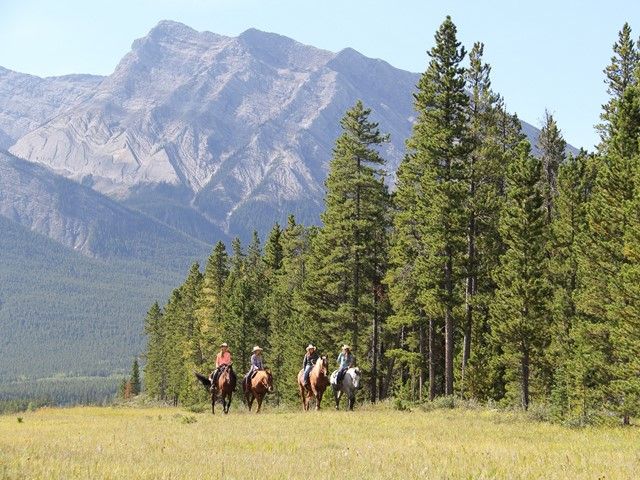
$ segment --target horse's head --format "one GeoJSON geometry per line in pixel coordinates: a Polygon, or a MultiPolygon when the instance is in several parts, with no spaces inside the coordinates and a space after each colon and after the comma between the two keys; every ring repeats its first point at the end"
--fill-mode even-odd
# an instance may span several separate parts
{"type": "Polygon", "coordinates": [[[273,386],[273,378],[271,370],[268,367],[264,370],[266,374],[266,378],[265,382],[267,387],[267,391],[268,393],[272,393],[274,389],[273,386]]]}
{"type": "Polygon", "coordinates": [[[328,375],[328,357],[325,355],[324,355],[320,357],[319,361],[321,364],[321,370],[324,375],[328,375]]]}
{"type": "Polygon", "coordinates": [[[362,373],[359,367],[356,367],[352,369],[352,383],[354,388],[359,389],[360,387],[360,382],[362,373]]]}

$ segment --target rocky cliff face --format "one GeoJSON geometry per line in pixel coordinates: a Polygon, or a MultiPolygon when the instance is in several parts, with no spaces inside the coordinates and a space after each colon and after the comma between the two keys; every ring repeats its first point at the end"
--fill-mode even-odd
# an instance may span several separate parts
{"type": "Polygon", "coordinates": [[[0,67],[0,149],[6,149],[21,137],[37,128],[50,119],[67,109],[75,107],[90,95],[105,77],[89,75],[71,75],[59,77],[40,78],[35,76],[14,72],[0,67]]]}
{"type": "MultiPolygon", "coordinates": [[[[103,79],[89,77],[78,84],[76,76],[65,81],[65,99],[76,95],[76,104],[52,107],[48,120],[19,138],[9,150],[17,156],[44,165],[63,176],[85,184],[203,240],[213,242],[212,234],[220,228],[229,234],[247,238],[254,228],[264,234],[275,220],[284,221],[288,213],[295,213],[303,223],[318,222],[322,203],[324,179],[333,144],[339,132],[339,118],[359,98],[372,110],[383,131],[391,133],[391,141],[382,150],[392,173],[402,157],[413,119],[412,94],[419,75],[394,68],[384,61],[367,58],[350,48],[334,53],[307,46],[275,34],[249,30],[235,38],[197,31],[177,22],[162,21],[144,38],[136,40],[113,74],[103,79]]],[[[529,134],[536,135],[535,130],[526,125],[529,134]]]]}

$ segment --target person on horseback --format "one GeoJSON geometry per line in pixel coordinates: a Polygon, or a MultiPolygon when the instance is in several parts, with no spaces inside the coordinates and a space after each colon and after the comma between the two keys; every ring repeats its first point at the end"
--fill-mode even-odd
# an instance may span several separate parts
{"type": "Polygon", "coordinates": [[[350,345],[343,345],[342,350],[337,359],[337,361],[339,368],[338,373],[336,379],[336,384],[340,385],[344,376],[349,368],[355,367],[355,356],[352,354],[350,345]]]}
{"type": "Polygon", "coordinates": [[[250,381],[257,372],[264,369],[262,354],[263,349],[258,346],[254,346],[252,351],[252,355],[250,361],[250,368],[243,380],[243,386],[248,386],[250,381]]]}
{"type": "Polygon", "coordinates": [[[303,377],[303,383],[304,387],[307,387],[309,380],[309,375],[315,364],[319,358],[318,354],[315,347],[311,344],[309,344],[306,349],[306,353],[303,359],[303,365],[302,367],[304,372],[303,377]]]}
{"type": "Polygon", "coordinates": [[[231,367],[232,361],[231,353],[229,350],[227,342],[220,344],[220,351],[217,355],[215,364],[216,368],[211,375],[211,381],[214,388],[216,388],[219,375],[227,368],[231,367]]]}

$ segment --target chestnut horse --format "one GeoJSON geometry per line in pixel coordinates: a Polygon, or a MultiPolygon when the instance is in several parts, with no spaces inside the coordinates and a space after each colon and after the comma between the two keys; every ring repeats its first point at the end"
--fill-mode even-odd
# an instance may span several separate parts
{"type": "Polygon", "coordinates": [[[245,389],[244,393],[246,402],[250,412],[252,408],[253,401],[257,399],[257,409],[256,413],[260,413],[262,402],[266,394],[273,392],[273,378],[270,369],[258,370],[253,377],[249,380],[248,385],[243,385],[245,389]]]}
{"type": "Polygon", "coordinates": [[[312,398],[315,398],[316,406],[316,410],[319,410],[322,398],[325,391],[329,384],[328,371],[328,361],[326,356],[322,356],[317,361],[310,373],[309,377],[309,381],[306,387],[304,385],[304,370],[300,370],[298,377],[298,385],[304,411],[308,411],[310,402],[312,398]]]}
{"type": "Polygon", "coordinates": [[[222,401],[223,411],[227,415],[231,404],[232,394],[236,387],[237,377],[231,366],[227,366],[219,375],[217,381],[217,389],[212,383],[211,377],[207,377],[197,372],[194,372],[199,381],[210,390],[211,398],[212,414],[215,414],[215,403],[219,394],[222,401]]]}

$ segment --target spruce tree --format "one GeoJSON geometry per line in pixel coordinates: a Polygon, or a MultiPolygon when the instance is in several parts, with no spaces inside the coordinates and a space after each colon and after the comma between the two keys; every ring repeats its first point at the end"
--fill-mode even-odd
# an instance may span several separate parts
{"type": "Polygon", "coordinates": [[[502,359],[507,371],[509,387],[519,386],[522,408],[527,409],[530,402],[530,388],[531,372],[549,339],[549,325],[546,301],[550,291],[547,279],[546,264],[546,242],[547,238],[544,206],[541,185],[541,161],[531,156],[529,142],[522,142],[518,148],[517,156],[509,167],[506,181],[507,197],[500,221],[500,230],[506,249],[500,260],[500,267],[495,273],[495,280],[498,286],[492,310],[492,333],[503,350],[502,359]]]}

